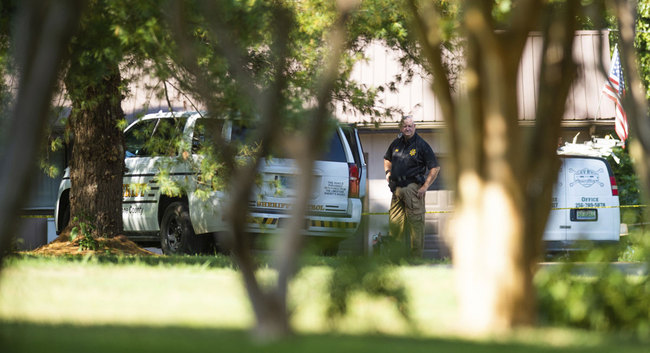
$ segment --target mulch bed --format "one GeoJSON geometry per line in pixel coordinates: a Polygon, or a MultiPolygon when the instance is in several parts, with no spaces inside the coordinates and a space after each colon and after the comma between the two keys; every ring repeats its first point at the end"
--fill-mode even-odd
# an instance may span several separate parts
{"type": "Polygon", "coordinates": [[[61,233],[58,238],[51,242],[32,251],[24,252],[28,254],[52,256],[77,255],[128,255],[151,256],[158,256],[158,255],[142,248],[122,234],[111,238],[96,238],[99,245],[96,251],[87,249],[81,250],[80,243],[83,237],[78,237],[70,242],[69,231],[66,230],[61,233]]]}

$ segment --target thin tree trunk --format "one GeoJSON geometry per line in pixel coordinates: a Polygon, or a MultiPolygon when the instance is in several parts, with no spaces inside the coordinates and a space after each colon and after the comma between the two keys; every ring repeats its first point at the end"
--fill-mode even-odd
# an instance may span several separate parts
{"type": "Polygon", "coordinates": [[[535,321],[534,298],[531,269],[524,254],[525,242],[523,208],[510,191],[513,180],[487,181],[470,172],[462,174],[459,184],[458,197],[459,203],[456,208],[450,228],[454,240],[452,250],[460,307],[460,324],[463,329],[471,332],[502,331],[518,325],[530,325],[535,321]]]}
{"type": "Polygon", "coordinates": [[[550,205],[551,192],[558,165],[554,151],[567,94],[575,72],[571,51],[578,1],[572,1],[558,11],[546,7],[549,20],[545,25],[545,50],[542,61],[539,95],[540,104],[533,138],[525,139],[519,125],[517,103],[517,76],[520,60],[527,38],[542,10],[542,2],[535,0],[518,2],[512,13],[508,28],[496,31],[492,17],[492,3],[479,0],[465,2],[463,25],[467,39],[465,49],[467,94],[460,98],[450,94],[453,88],[444,82],[446,73],[439,57],[441,41],[436,34],[438,22],[427,20],[435,17],[426,8],[421,9],[411,0],[411,10],[416,16],[424,52],[433,64],[434,92],[440,100],[453,143],[451,147],[453,177],[456,181],[455,210],[449,230],[458,290],[460,314],[458,327],[471,333],[482,333],[507,330],[513,327],[534,324],[536,320],[535,294],[532,281],[536,263],[542,251],[541,240],[550,205]]]}
{"type": "MultiPolygon", "coordinates": [[[[640,183],[646,199],[650,196],[650,124],[648,120],[648,102],[645,96],[646,91],[642,83],[637,65],[638,61],[634,47],[635,35],[635,8],[630,2],[621,0],[613,0],[609,3],[614,9],[617,15],[620,32],[622,65],[627,79],[626,86],[627,94],[622,98],[629,125],[630,137],[629,147],[631,156],[635,159],[635,169],[639,177],[640,183]]],[[[650,215],[650,210],[646,208],[646,215],[650,215]]]]}
{"type": "Polygon", "coordinates": [[[18,93],[11,115],[11,134],[4,148],[0,161],[0,244],[0,266],[11,245],[18,223],[18,212],[26,201],[30,184],[36,168],[35,162],[49,111],[51,99],[59,69],[66,55],[66,47],[77,26],[82,5],[79,1],[61,1],[44,3],[36,1],[25,1],[22,5],[17,27],[12,39],[15,43],[16,61],[21,70],[18,93]]]}
{"type": "Polygon", "coordinates": [[[71,117],[71,124],[73,139],[73,146],[70,173],[72,187],[70,195],[71,219],[77,217],[79,221],[88,222],[95,226],[95,236],[111,237],[122,233],[122,179],[124,164],[123,134],[117,123],[125,117],[121,107],[121,94],[120,90],[121,80],[119,69],[116,63],[102,80],[86,87],[70,87],[70,84],[66,84],[68,91],[77,93],[73,98],[71,117]]]}

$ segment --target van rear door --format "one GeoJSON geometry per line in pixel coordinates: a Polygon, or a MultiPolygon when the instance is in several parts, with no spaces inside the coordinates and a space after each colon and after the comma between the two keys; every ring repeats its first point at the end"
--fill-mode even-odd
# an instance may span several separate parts
{"type": "Polygon", "coordinates": [[[565,190],[567,181],[566,178],[564,158],[561,158],[562,162],[558,173],[558,177],[554,187],[552,199],[551,209],[544,234],[543,238],[545,241],[563,243],[566,241],[566,237],[568,224],[568,216],[565,190]]]}
{"type": "Polygon", "coordinates": [[[613,185],[615,181],[611,168],[604,159],[596,157],[566,157],[564,161],[566,184],[565,190],[568,210],[567,215],[568,219],[567,226],[567,241],[585,240],[598,241],[619,241],[620,217],[619,202],[617,190],[613,185]]]}

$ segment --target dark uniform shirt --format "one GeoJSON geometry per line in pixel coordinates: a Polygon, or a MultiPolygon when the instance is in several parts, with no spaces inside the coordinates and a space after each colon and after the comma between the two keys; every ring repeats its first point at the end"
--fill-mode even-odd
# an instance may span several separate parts
{"type": "Polygon", "coordinates": [[[411,139],[406,140],[403,135],[395,139],[389,147],[383,158],[391,162],[391,174],[390,178],[397,186],[402,187],[414,182],[422,185],[426,178],[427,171],[438,166],[438,161],[430,145],[416,133],[411,139]]]}

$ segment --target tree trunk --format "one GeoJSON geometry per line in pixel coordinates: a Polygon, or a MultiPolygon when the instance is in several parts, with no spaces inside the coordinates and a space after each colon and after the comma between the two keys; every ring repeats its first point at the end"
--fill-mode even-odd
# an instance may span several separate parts
{"type": "Polygon", "coordinates": [[[566,98],[575,73],[572,52],[576,16],[580,2],[572,1],[561,7],[543,7],[543,2],[536,0],[518,2],[510,15],[511,19],[503,29],[496,30],[493,14],[493,3],[480,0],[466,1],[464,5],[462,26],[466,36],[465,55],[467,62],[465,73],[466,94],[458,96],[445,78],[449,75],[441,57],[442,42],[437,29],[436,15],[425,8],[421,9],[411,0],[411,11],[417,15],[415,23],[420,34],[424,53],[432,64],[434,81],[433,90],[440,102],[449,131],[452,179],[456,181],[455,208],[449,231],[457,283],[460,318],[459,327],[471,333],[482,333],[507,330],[513,327],[534,324],[536,320],[535,293],[532,281],[535,268],[542,252],[542,236],[550,208],[551,193],[559,165],[555,151],[566,98]],[[517,72],[528,35],[539,17],[544,17],[544,49],[541,58],[537,116],[534,129],[526,140],[519,124],[517,101],[517,72]]]}
{"type": "Polygon", "coordinates": [[[27,201],[31,182],[36,174],[36,161],[50,109],[51,101],[58,73],[67,55],[66,47],[77,28],[83,2],[74,0],[56,2],[24,1],[20,3],[21,10],[16,18],[16,27],[11,39],[14,45],[15,64],[20,68],[19,85],[15,102],[9,115],[11,119],[10,134],[0,148],[3,153],[0,157],[0,219],[0,269],[3,264],[3,258],[10,252],[19,221],[19,211],[27,201]]]}
{"type": "Polygon", "coordinates": [[[497,181],[485,181],[469,172],[461,177],[458,193],[458,203],[450,228],[453,239],[453,257],[460,311],[460,324],[463,329],[472,332],[501,331],[519,325],[529,325],[535,322],[535,297],[532,284],[531,260],[524,255],[526,235],[524,233],[524,207],[509,191],[511,187],[507,180],[497,181]]]}
{"type": "Polygon", "coordinates": [[[247,273],[242,273],[245,281],[247,290],[254,312],[256,321],[253,331],[253,335],[255,339],[261,342],[269,342],[291,335],[293,331],[290,324],[290,315],[286,307],[287,298],[277,287],[267,290],[260,288],[259,283],[252,284],[251,280],[257,281],[256,278],[247,278],[247,273]]]}
{"type": "MultiPolygon", "coordinates": [[[[641,187],[646,200],[650,195],[650,123],[648,123],[648,102],[646,98],[646,90],[643,85],[638,67],[639,59],[636,54],[635,44],[636,10],[634,4],[621,0],[611,1],[617,16],[621,41],[621,54],[623,71],[626,75],[627,92],[623,99],[623,105],[625,109],[629,125],[630,136],[629,143],[630,153],[634,160],[635,169],[639,177],[641,187]]],[[[646,208],[645,213],[646,217],[650,217],[650,209],[646,208]]]]}
{"type": "MultiPolygon", "coordinates": [[[[73,97],[70,123],[74,142],[70,166],[71,190],[70,196],[71,220],[77,219],[94,225],[94,236],[111,237],[122,233],[122,179],[124,164],[123,134],[117,123],[125,117],[121,107],[121,78],[119,69],[116,63],[100,82],[91,83],[84,87],[73,87],[66,81],[66,86],[69,92],[77,92],[73,97]]],[[[84,82],[78,79],[74,82],[84,82]]]]}

